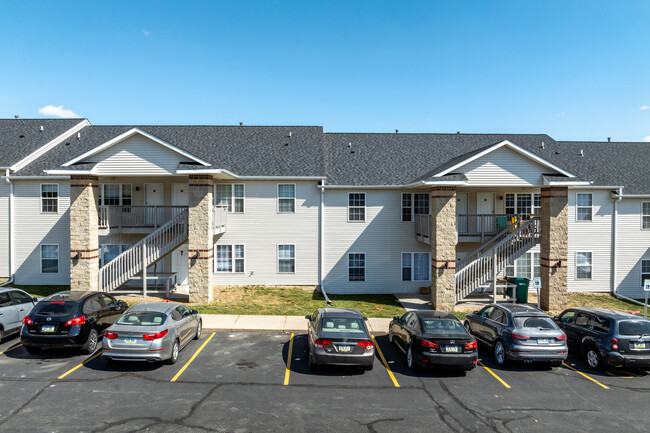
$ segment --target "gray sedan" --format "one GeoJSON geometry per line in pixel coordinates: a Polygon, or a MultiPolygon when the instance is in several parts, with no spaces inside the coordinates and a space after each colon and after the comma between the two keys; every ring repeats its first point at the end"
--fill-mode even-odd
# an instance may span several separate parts
{"type": "Polygon", "coordinates": [[[173,364],[177,361],[180,350],[187,345],[192,338],[199,339],[202,331],[202,321],[198,312],[178,303],[162,302],[150,302],[137,304],[130,308],[111,326],[105,332],[103,342],[103,352],[102,357],[108,360],[131,361],[146,361],[150,362],[163,361],[173,364]]]}
{"type": "Polygon", "coordinates": [[[5,288],[0,288],[0,341],[5,337],[20,332],[24,317],[28,315],[31,311],[38,299],[31,296],[22,290],[14,288],[9,287],[5,288]]]}

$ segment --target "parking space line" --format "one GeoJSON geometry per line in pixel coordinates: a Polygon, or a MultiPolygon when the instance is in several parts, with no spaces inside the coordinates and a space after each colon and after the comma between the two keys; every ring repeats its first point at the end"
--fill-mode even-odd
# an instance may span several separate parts
{"type": "Polygon", "coordinates": [[[291,333],[288,351],[286,369],[285,371],[284,386],[287,386],[289,383],[290,372],[291,366],[292,354],[294,335],[294,333],[291,333]]]}
{"type": "Polygon", "coordinates": [[[213,332],[192,356],[170,381],[171,382],[176,382],[176,381],[180,376],[194,360],[214,336],[217,332],[213,332]]]}
{"type": "Polygon", "coordinates": [[[0,355],[1,355],[12,350],[22,346],[22,343],[20,343],[7,349],[1,352],[0,351],[0,355]]]}
{"type": "Polygon", "coordinates": [[[595,383],[605,389],[609,389],[610,388],[603,384],[589,376],[583,373],[563,362],[562,365],[579,374],[589,380],[595,383]]]}
{"type": "Polygon", "coordinates": [[[99,356],[103,353],[103,351],[99,351],[99,352],[84,361],[73,368],[69,370],[57,378],[58,379],[60,380],[64,378],[68,375],[72,373],[86,364],[99,356]]]}
{"type": "Polygon", "coordinates": [[[508,389],[511,389],[511,386],[509,385],[495,373],[489,368],[486,366],[480,361],[478,361],[478,364],[482,367],[495,378],[505,387],[508,389]]]}
{"type": "Polygon", "coordinates": [[[393,383],[396,388],[399,388],[400,386],[388,364],[379,346],[376,341],[374,335],[371,335],[372,338],[378,353],[383,364],[387,372],[393,383]]]}

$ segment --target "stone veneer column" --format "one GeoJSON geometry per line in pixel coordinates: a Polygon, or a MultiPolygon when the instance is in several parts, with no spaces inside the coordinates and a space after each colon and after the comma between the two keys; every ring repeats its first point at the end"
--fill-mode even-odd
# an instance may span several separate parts
{"type": "Polygon", "coordinates": [[[213,178],[208,175],[189,175],[189,184],[188,249],[189,283],[189,295],[190,302],[207,303],[213,299],[213,251],[214,245],[213,232],[213,178]]]}
{"type": "Polygon", "coordinates": [[[541,235],[540,256],[541,286],[540,297],[542,310],[558,312],[565,308],[567,300],[567,267],[568,245],[568,187],[542,187],[541,192],[541,210],[540,227],[541,235]]]}
{"type": "Polygon", "coordinates": [[[72,175],[70,182],[70,254],[71,258],[70,277],[71,290],[90,290],[95,291],[99,289],[98,284],[99,269],[98,244],[98,177],[88,175],[72,175]]]}
{"type": "Polygon", "coordinates": [[[430,239],[431,239],[432,276],[431,291],[431,302],[434,310],[454,311],[456,302],[455,296],[456,246],[456,187],[440,186],[433,188],[431,194],[431,206],[432,210],[430,239]]]}

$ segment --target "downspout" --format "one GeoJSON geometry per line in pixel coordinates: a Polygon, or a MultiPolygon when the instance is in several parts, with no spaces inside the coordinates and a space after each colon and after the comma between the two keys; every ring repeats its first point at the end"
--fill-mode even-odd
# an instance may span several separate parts
{"type": "Polygon", "coordinates": [[[327,305],[333,305],[327,294],[325,290],[325,286],[324,282],[325,276],[324,277],[325,265],[325,228],[324,224],[325,216],[325,178],[321,179],[320,190],[321,195],[320,206],[319,233],[320,231],[320,256],[319,267],[320,285],[320,289],[325,299],[327,305]]]}
{"type": "Polygon", "coordinates": [[[618,287],[616,283],[617,255],[617,224],[618,204],[622,199],[622,188],[618,188],[618,191],[615,195],[613,214],[613,227],[612,244],[613,242],[612,251],[612,261],[611,280],[612,292],[615,297],[626,301],[640,305],[644,305],[644,303],[638,301],[619,294],[617,292],[618,287]]]}
{"type": "Polygon", "coordinates": [[[14,267],[14,238],[13,225],[14,217],[13,219],[14,201],[14,185],[9,176],[10,169],[5,169],[5,181],[10,185],[9,204],[8,220],[9,238],[9,269],[10,279],[6,282],[0,285],[0,287],[8,285],[14,283],[14,275],[13,271],[14,267]]]}

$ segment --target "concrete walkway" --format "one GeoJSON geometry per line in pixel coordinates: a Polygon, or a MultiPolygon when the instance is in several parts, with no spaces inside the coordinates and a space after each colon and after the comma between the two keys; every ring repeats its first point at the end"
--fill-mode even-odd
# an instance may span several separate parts
{"type": "MultiPolygon", "coordinates": [[[[307,329],[307,320],[302,316],[273,316],[251,315],[228,315],[202,314],[203,326],[204,330],[221,331],[251,331],[274,332],[283,332],[287,333],[291,332],[306,333],[307,329]]],[[[367,322],[370,332],[376,335],[382,335],[387,333],[390,320],[389,318],[369,318],[367,322]]]]}
{"type": "Polygon", "coordinates": [[[402,305],[407,311],[422,310],[431,310],[431,295],[427,294],[407,293],[395,293],[394,295],[402,305]]]}

